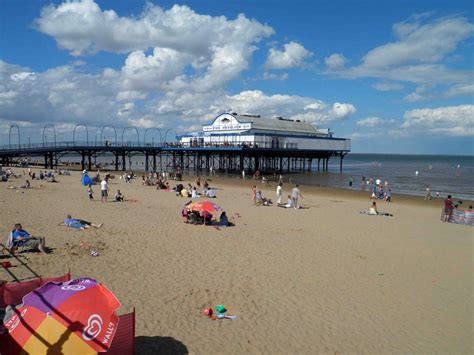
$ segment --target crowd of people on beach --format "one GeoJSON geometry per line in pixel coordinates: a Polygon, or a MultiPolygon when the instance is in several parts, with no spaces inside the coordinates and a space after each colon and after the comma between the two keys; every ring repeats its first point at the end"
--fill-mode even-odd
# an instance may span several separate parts
{"type": "MultiPolygon", "coordinates": [[[[210,199],[216,198],[216,189],[209,185],[210,180],[196,177],[193,183],[180,182],[171,188],[171,181],[181,181],[182,177],[181,171],[177,170],[172,174],[154,172],[142,175],[141,182],[143,186],[153,186],[160,190],[172,191],[179,197],[195,199],[202,197],[210,199]]],[[[271,180],[276,183],[275,203],[268,197],[256,185],[252,185],[252,201],[255,206],[276,206],[288,209],[298,209],[303,208],[301,201],[303,197],[299,184],[294,184],[284,202],[284,176],[275,174],[270,180],[257,170],[252,177],[256,180],[261,180],[263,186],[269,185],[271,180]]],[[[19,250],[37,250],[44,253],[48,252],[45,237],[34,236],[26,231],[21,224],[16,223],[10,233],[7,242],[8,250],[13,253],[19,250]]],[[[192,200],[184,204],[181,212],[184,222],[189,224],[222,227],[234,226],[224,210],[216,215],[205,210],[201,211],[192,209],[192,200]]],[[[450,194],[444,201],[441,220],[445,222],[450,222],[468,224],[474,224],[474,212],[471,205],[463,210],[462,201],[454,201],[450,194]]],[[[362,176],[362,182],[370,187],[370,199],[380,199],[391,203],[391,190],[387,179],[383,182],[379,179],[372,177],[367,180],[362,176]]],[[[102,177],[99,170],[86,187],[89,200],[94,200],[93,184],[100,184],[101,200],[104,204],[108,201],[109,189],[109,180],[112,176],[106,172],[102,177]]],[[[18,188],[27,189],[32,187],[32,181],[41,180],[56,182],[55,174],[64,175],[71,174],[68,170],[34,172],[28,168],[28,179],[18,188]]],[[[101,228],[102,224],[94,223],[68,215],[61,224],[68,227],[80,230],[85,230],[91,228],[101,228]]],[[[27,173],[17,174],[10,168],[0,170],[0,177],[7,179],[24,177],[27,173]]],[[[376,201],[372,201],[368,211],[363,212],[370,215],[394,216],[389,213],[379,211],[376,201]]],[[[127,201],[122,191],[118,188],[112,200],[118,202],[127,201]]],[[[125,174],[121,177],[126,184],[130,183],[137,176],[132,172],[125,174]]],[[[432,196],[429,185],[426,186],[425,200],[431,200],[432,196]]],[[[353,176],[349,180],[349,187],[353,185],[353,176]]],[[[245,180],[246,175],[244,170],[241,178],[245,180]]]]}

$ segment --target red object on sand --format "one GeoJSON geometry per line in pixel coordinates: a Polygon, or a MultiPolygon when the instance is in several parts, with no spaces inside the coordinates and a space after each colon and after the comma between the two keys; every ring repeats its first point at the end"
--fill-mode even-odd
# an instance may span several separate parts
{"type": "Polygon", "coordinates": [[[203,315],[210,317],[213,315],[213,311],[212,308],[205,308],[202,313],[203,313],[203,315]]]}
{"type": "Polygon", "coordinates": [[[12,266],[11,262],[7,261],[2,262],[1,264],[3,268],[8,268],[12,267],[12,266]]]}

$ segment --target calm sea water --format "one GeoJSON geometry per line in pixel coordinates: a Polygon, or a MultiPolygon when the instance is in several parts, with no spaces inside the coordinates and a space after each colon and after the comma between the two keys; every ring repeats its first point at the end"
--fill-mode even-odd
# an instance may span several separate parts
{"type": "MultiPolygon", "coordinates": [[[[362,182],[363,175],[367,180],[371,177],[384,181],[388,180],[393,193],[423,196],[428,184],[434,197],[437,191],[443,197],[450,193],[454,198],[474,200],[474,156],[450,156],[416,155],[362,154],[349,154],[344,158],[343,173],[339,173],[339,158],[330,159],[329,172],[324,173],[315,171],[303,174],[291,174],[291,178],[298,183],[319,186],[326,186],[369,191],[369,186],[362,182]],[[349,187],[349,178],[353,177],[353,186],[349,187]],[[419,172],[417,177],[415,171],[419,172]]],[[[132,170],[139,171],[144,169],[144,156],[134,156],[132,160],[132,170]]],[[[109,163],[113,160],[112,156],[97,157],[97,162],[109,163]]],[[[79,157],[65,157],[64,160],[79,161],[79,157]]],[[[108,169],[113,169],[113,165],[108,165],[108,169]]]]}
{"type": "Polygon", "coordinates": [[[343,172],[339,173],[339,159],[330,160],[329,173],[321,173],[295,174],[294,179],[304,184],[338,187],[356,190],[369,190],[368,185],[362,181],[361,177],[379,179],[383,182],[387,179],[393,193],[423,196],[428,184],[434,197],[437,191],[442,196],[449,194],[456,198],[474,200],[474,156],[450,156],[416,155],[360,154],[348,154],[343,161],[343,172]],[[349,180],[352,175],[354,181],[353,186],[349,188],[349,180]]]}

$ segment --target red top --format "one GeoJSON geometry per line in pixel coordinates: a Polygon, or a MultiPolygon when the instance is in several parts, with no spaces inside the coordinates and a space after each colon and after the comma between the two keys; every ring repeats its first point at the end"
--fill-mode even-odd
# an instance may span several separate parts
{"type": "Polygon", "coordinates": [[[447,197],[444,201],[445,207],[445,209],[453,209],[453,203],[452,199],[448,198],[447,197]]]}

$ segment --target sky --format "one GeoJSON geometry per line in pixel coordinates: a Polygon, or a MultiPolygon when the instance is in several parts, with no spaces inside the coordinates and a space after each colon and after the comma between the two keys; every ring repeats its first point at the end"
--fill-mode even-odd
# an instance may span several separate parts
{"type": "Polygon", "coordinates": [[[72,141],[75,129],[75,140],[114,140],[113,126],[117,129],[118,139],[136,140],[136,131],[124,127],[137,127],[141,142],[148,127],[147,140],[159,140],[160,133],[169,132],[168,137],[197,130],[221,113],[257,114],[269,118],[278,116],[310,122],[319,128],[330,128],[337,137],[351,138],[353,153],[443,154],[473,155],[474,151],[474,6],[471,1],[386,1],[360,1],[330,0],[319,1],[285,0],[173,1],[80,0],[76,1],[0,0],[0,144],[18,143],[16,124],[19,128],[21,143],[53,141],[53,124],[57,141],[72,141]]]}

